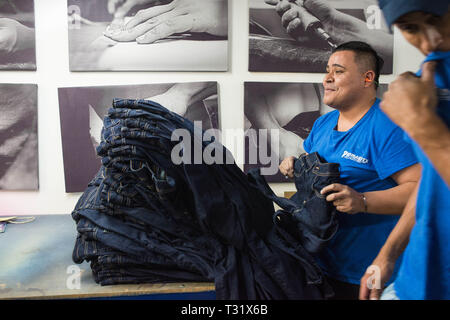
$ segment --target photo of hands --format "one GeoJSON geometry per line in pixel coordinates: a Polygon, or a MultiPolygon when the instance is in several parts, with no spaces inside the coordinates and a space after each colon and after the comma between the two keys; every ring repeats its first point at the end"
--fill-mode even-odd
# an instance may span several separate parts
{"type": "MultiPolygon", "coordinates": [[[[278,169],[278,165],[286,158],[290,156],[297,157],[305,152],[303,145],[311,130],[316,119],[334,109],[323,103],[324,90],[322,83],[290,83],[268,82],[245,82],[244,86],[245,90],[244,108],[245,118],[245,155],[244,172],[248,172],[254,168],[266,168],[263,174],[267,182],[288,182],[278,169]]],[[[377,91],[377,97],[381,98],[387,90],[387,84],[381,84],[377,91]]]]}
{"type": "Polygon", "coordinates": [[[214,129],[219,129],[219,122],[218,89],[217,82],[189,82],[185,83],[151,84],[143,85],[110,86],[58,88],[59,101],[65,182],[66,192],[82,192],[101,167],[101,159],[97,156],[96,147],[101,143],[101,131],[103,127],[103,118],[111,107],[114,98],[151,100],[180,115],[192,121],[200,121],[203,130],[214,129]]]}
{"type": "Polygon", "coordinates": [[[285,182],[285,178],[278,170],[279,163],[288,156],[299,155],[304,152],[302,140],[306,139],[316,119],[321,115],[332,109],[322,103],[323,87],[320,83],[286,83],[264,82],[245,82],[245,93],[244,110],[245,118],[245,157],[244,172],[248,172],[251,168],[273,167],[273,174],[264,174],[267,182],[285,182]],[[252,156],[251,152],[257,150],[257,157],[252,156]],[[267,138],[263,129],[268,129],[267,138]],[[278,132],[275,136],[271,132],[278,132]]]}
{"type": "Polygon", "coordinates": [[[35,35],[35,28],[34,5],[33,0],[0,0],[0,70],[36,70],[35,35]]]}
{"type": "Polygon", "coordinates": [[[385,62],[381,74],[389,74],[393,73],[393,37],[386,25],[376,0],[249,0],[249,29],[249,71],[260,72],[300,72],[321,73],[325,72],[325,66],[332,49],[339,45],[348,41],[363,41],[368,43],[378,52],[385,62]]]}
{"type": "Polygon", "coordinates": [[[69,47],[70,71],[228,71],[228,0],[95,0],[68,0],[69,47]]]}
{"type": "Polygon", "coordinates": [[[0,84],[0,190],[39,190],[38,163],[37,102],[37,85],[29,84],[0,84]]]}

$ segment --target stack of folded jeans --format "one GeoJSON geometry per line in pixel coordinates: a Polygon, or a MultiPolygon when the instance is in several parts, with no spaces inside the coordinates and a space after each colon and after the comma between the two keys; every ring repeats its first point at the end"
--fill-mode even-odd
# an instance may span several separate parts
{"type": "Polygon", "coordinates": [[[291,199],[279,198],[272,191],[258,170],[253,170],[247,175],[234,163],[228,163],[229,151],[213,139],[205,141],[192,122],[149,100],[116,99],[104,120],[102,140],[96,152],[102,159],[102,166],[77,203],[72,213],[78,233],[73,253],[74,263],[89,262],[96,281],[102,285],[133,283],[156,283],[190,281],[214,281],[217,299],[323,299],[333,294],[313,257],[337,231],[336,209],[318,192],[325,186],[338,181],[339,169],[337,164],[324,163],[317,154],[302,155],[295,162],[295,181],[298,191],[291,199]],[[202,150],[215,144],[214,150],[219,150],[223,161],[211,164],[186,161],[175,165],[170,154],[179,141],[170,140],[175,129],[184,129],[191,133],[189,141],[183,141],[186,147],[181,152],[188,151],[187,146],[200,145],[202,150]],[[275,212],[273,202],[277,203],[282,209],[275,212]]]}

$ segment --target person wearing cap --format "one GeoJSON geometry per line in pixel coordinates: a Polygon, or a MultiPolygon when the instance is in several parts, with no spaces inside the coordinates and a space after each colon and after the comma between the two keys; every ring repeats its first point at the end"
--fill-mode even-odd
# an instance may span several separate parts
{"type": "Polygon", "coordinates": [[[400,219],[360,283],[360,299],[420,300],[429,299],[438,300],[450,298],[450,124],[450,2],[446,0],[380,0],[379,4],[390,27],[397,26],[406,40],[426,55],[420,71],[415,74],[409,72],[402,74],[390,84],[389,89],[384,96],[380,107],[395,123],[405,131],[405,139],[411,143],[422,166],[421,181],[409,200],[400,219]],[[391,276],[396,260],[403,253],[401,266],[395,281],[383,290],[384,285],[391,276]],[[378,270],[375,275],[372,270],[378,270]]]}

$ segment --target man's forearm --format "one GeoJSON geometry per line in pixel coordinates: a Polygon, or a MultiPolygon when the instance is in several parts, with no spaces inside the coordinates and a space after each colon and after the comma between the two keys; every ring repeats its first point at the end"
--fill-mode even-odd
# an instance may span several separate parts
{"type": "Polygon", "coordinates": [[[390,189],[379,191],[367,192],[363,194],[366,196],[367,212],[378,214],[392,214],[401,215],[408,201],[409,196],[413,191],[417,183],[418,182],[408,182],[390,189]]]}
{"type": "Polygon", "coordinates": [[[215,82],[196,82],[194,83],[177,83],[166,92],[169,93],[173,93],[177,96],[181,96],[185,97],[186,103],[189,105],[193,104],[193,103],[204,99],[213,94],[217,92],[217,86],[215,82]]]}
{"type": "Polygon", "coordinates": [[[248,119],[252,124],[252,127],[256,129],[265,129],[272,130],[276,129],[280,130],[282,128],[277,120],[274,116],[267,104],[267,102],[264,97],[259,97],[251,101],[253,105],[251,110],[247,110],[246,114],[245,114],[248,119]]]}
{"type": "Polygon", "coordinates": [[[372,264],[361,279],[360,284],[361,284],[359,296],[360,300],[375,299],[379,299],[382,287],[377,287],[373,288],[369,286],[369,281],[373,276],[373,271],[370,267],[378,267],[380,284],[383,285],[391,278],[395,268],[396,262],[405,249],[409,241],[410,235],[415,223],[415,207],[417,199],[418,184],[409,198],[406,206],[399,220],[375,259],[372,264]]]}
{"type": "Polygon", "coordinates": [[[380,251],[379,256],[382,256],[391,261],[396,261],[402,253],[408,244],[411,231],[414,226],[415,222],[415,210],[419,185],[418,183],[414,191],[411,195],[403,212],[399,220],[394,228],[391,232],[388,238],[380,251]]]}
{"type": "Polygon", "coordinates": [[[426,117],[423,124],[415,126],[414,130],[410,130],[408,132],[413,140],[415,140],[430,160],[440,175],[446,183],[449,188],[450,186],[450,131],[443,121],[438,116],[434,115],[426,117]]]}

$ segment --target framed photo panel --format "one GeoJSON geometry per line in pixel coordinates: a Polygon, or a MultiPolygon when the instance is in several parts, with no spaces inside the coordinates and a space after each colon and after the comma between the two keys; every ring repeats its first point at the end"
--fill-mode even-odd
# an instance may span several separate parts
{"type": "Polygon", "coordinates": [[[34,0],[0,0],[0,70],[36,70],[35,26],[34,5],[34,0]]]}
{"type": "Polygon", "coordinates": [[[304,0],[291,1],[271,0],[249,0],[249,71],[260,72],[295,72],[324,73],[327,61],[333,48],[348,41],[362,41],[371,45],[384,60],[384,65],[381,71],[382,74],[391,74],[393,70],[393,36],[388,29],[376,0],[318,0],[314,1],[304,0]]]}
{"type": "Polygon", "coordinates": [[[66,192],[83,192],[102,164],[96,152],[96,147],[100,144],[101,130],[103,126],[103,119],[111,105],[114,98],[137,99],[147,99],[155,101],[167,108],[192,121],[201,121],[202,129],[219,129],[218,90],[216,82],[194,82],[190,83],[179,83],[115,86],[59,88],[59,99],[65,182],[66,192]]]}
{"type": "Polygon", "coordinates": [[[188,0],[134,1],[143,4],[131,6],[130,1],[86,0],[68,0],[69,59],[71,71],[228,71],[228,0],[210,0],[206,1],[188,0]]]}
{"type": "MultiPolygon", "coordinates": [[[[248,82],[244,83],[245,91],[244,107],[245,119],[245,156],[244,171],[248,172],[251,168],[265,168],[263,174],[268,182],[286,182],[285,178],[279,171],[278,165],[286,158],[290,156],[298,156],[304,152],[303,143],[310,133],[316,119],[322,115],[335,109],[324,104],[322,100],[324,91],[322,83],[285,83],[263,82],[248,82]]],[[[387,89],[387,85],[383,84],[378,88],[377,92],[379,99],[387,89]]]]}
{"type": "Polygon", "coordinates": [[[39,190],[38,162],[37,101],[37,85],[31,84],[0,84],[0,190],[39,190]]]}

